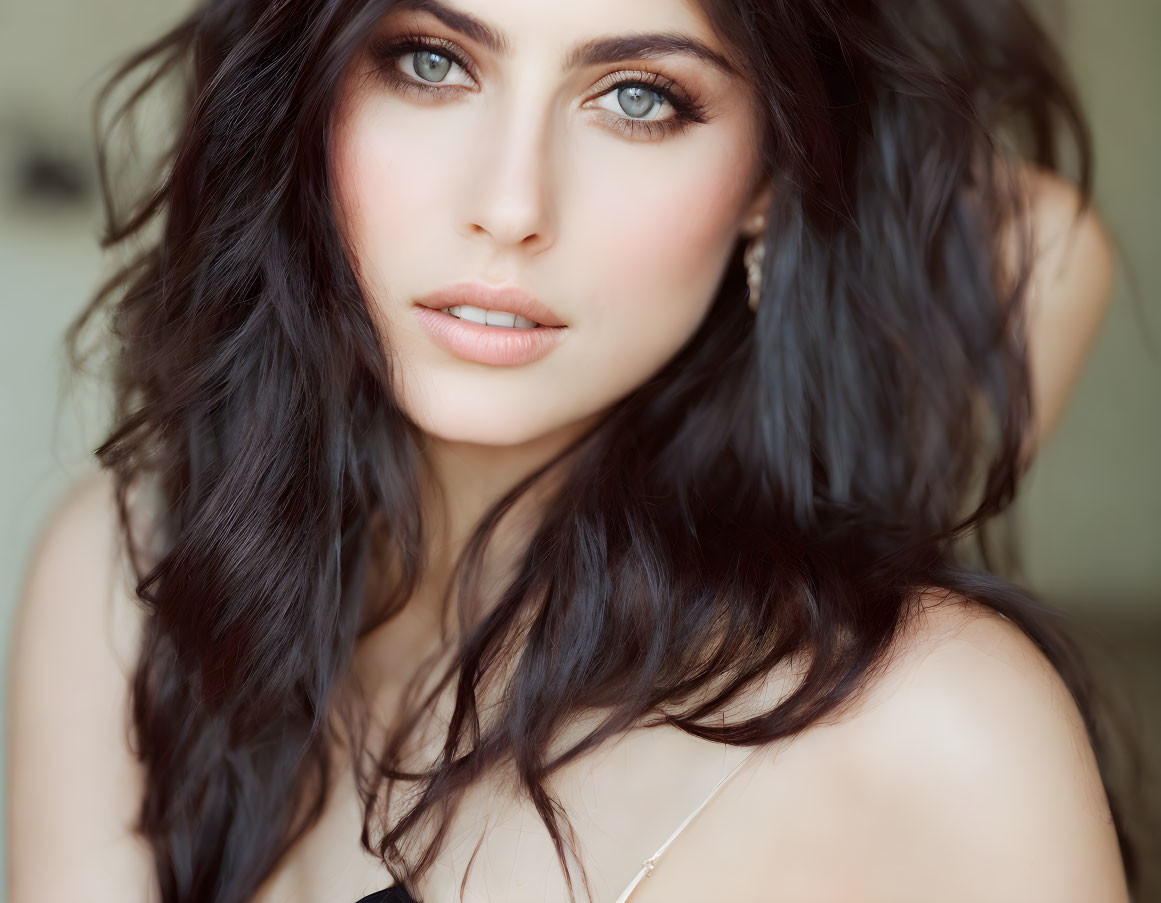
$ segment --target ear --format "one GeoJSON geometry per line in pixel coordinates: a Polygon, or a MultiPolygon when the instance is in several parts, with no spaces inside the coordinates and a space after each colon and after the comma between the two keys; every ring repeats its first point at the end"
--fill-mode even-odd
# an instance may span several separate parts
{"type": "Polygon", "coordinates": [[[759,179],[751,193],[750,199],[743,210],[740,220],[740,234],[746,239],[752,238],[760,234],[765,230],[768,219],[768,212],[775,196],[775,187],[772,181],[764,177],[759,179]]]}

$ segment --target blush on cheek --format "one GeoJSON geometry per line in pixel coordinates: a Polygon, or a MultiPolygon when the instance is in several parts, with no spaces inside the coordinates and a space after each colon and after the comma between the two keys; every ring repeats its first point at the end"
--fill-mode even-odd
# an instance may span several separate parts
{"type": "Polygon", "coordinates": [[[359,245],[372,254],[403,248],[428,233],[422,218],[436,215],[433,211],[445,209],[440,200],[448,191],[449,161],[440,159],[440,150],[428,141],[415,140],[413,134],[386,105],[368,104],[353,115],[336,134],[336,182],[344,207],[350,216],[349,224],[359,245]]]}
{"type": "Polygon", "coordinates": [[[720,274],[720,267],[735,238],[735,223],[742,204],[745,187],[739,176],[740,167],[719,165],[689,170],[683,180],[659,187],[651,182],[647,191],[608,192],[594,201],[593,216],[599,216],[603,228],[591,231],[600,246],[592,249],[593,259],[601,260],[608,284],[617,285],[619,297],[632,291],[634,305],[671,305],[680,298],[693,305],[703,305],[720,274]]]}

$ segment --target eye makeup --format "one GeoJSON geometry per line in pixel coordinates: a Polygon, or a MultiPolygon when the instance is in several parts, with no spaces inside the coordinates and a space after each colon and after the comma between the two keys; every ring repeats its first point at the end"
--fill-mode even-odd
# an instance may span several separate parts
{"type": "MultiPolygon", "coordinates": [[[[610,73],[596,83],[587,104],[612,92],[635,88],[649,92],[662,105],[668,104],[674,112],[667,117],[647,119],[617,114],[603,107],[597,107],[606,114],[601,118],[613,129],[633,139],[656,140],[683,133],[693,125],[708,122],[710,117],[706,108],[693,94],[668,77],[650,71],[633,70],[610,73]]],[[[478,74],[468,55],[451,40],[413,32],[373,40],[369,48],[377,73],[391,88],[416,99],[428,99],[469,89],[464,85],[442,85],[410,76],[401,70],[398,62],[409,54],[432,54],[446,59],[463,70],[474,83],[479,81],[478,74]]]]}

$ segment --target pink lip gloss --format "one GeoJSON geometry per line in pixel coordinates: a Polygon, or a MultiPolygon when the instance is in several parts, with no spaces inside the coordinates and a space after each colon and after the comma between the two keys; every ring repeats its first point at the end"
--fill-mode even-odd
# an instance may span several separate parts
{"type": "Polygon", "coordinates": [[[482,325],[455,317],[443,310],[434,310],[417,304],[415,309],[420,325],[439,345],[452,354],[464,360],[497,366],[517,366],[540,360],[562,341],[567,331],[567,327],[538,326],[526,329],[482,325]]]}

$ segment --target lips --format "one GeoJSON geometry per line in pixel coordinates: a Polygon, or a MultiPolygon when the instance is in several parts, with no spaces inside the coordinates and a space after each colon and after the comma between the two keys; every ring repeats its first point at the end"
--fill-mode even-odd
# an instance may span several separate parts
{"type": "Polygon", "coordinates": [[[562,327],[566,325],[552,310],[534,296],[515,286],[492,286],[477,282],[461,282],[444,287],[417,300],[419,305],[436,311],[464,304],[488,310],[503,311],[517,314],[546,327],[562,327]]]}
{"type": "Polygon", "coordinates": [[[571,331],[566,327],[537,326],[533,328],[513,328],[483,325],[458,318],[444,310],[432,309],[418,304],[413,307],[419,325],[436,344],[452,355],[466,361],[505,367],[527,365],[539,360],[561,344],[571,331]]]}

